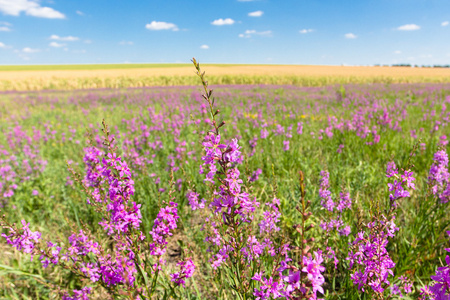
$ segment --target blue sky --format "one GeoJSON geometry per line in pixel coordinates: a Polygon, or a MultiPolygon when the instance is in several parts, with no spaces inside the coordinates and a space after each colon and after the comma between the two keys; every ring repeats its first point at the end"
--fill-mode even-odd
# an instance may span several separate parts
{"type": "Polygon", "coordinates": [[[239,0],[175,0],[0,0],[0,64],[133,63],[189,63],[190,58],[195,57],[204,63],[243,63],[345,65],[365,65],[407,63],[423,65],[438,64],[450,64],[450,0],[239,0]]]}

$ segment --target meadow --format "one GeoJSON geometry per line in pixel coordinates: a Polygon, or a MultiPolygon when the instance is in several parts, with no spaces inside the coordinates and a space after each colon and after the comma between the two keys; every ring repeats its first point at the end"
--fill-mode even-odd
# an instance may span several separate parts
{"type": "MultiPolygon", "coordinates": [[[[118,83],[122,77],[82,82],[83,78],[52,80],[51,76],[37,81],[1,81],[3,90],[26,90],[19,92],[11,91],[0,94],[0,196],[3,232],[0,245],[0,298],[12,299],[269,299],[275,298],[304,299],[448,299],[450,262],[446,257],[449,240],[448,202],[450,193],[447,153],[450,93],[447,70],[412,70],[412,76],[400,68],[387,76],[373,71],[367,76],[343,75],[343,70],[306,76],[271,74],[217,75],[213,66],[203,66],[210,84],[209,88],[204,77],[184,75],[195,72],[193,68],[173,67],[180,77],[169,76],[164,87],[138,87],[149,84],[146,80],[118,83]],[[433,77],[426,77],[428,71],[439,72],[433,77]]],[[[160,85],[162,78],[150,85],[160,85]]]]}

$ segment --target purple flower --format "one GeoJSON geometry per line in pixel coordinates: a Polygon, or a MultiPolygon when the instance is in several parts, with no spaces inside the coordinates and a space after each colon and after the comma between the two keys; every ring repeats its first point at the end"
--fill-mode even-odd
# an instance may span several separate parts
{"type": "Polygon", "coordinates": [[[303,262],[304,268],[303,266],[302,272],[306,273],[308,278],[312,285],[314,298],[316,297],[316,293],[319,292],[323,294],[324,292],[322,285],[325,281],[325,280],[322,274],[325,270],[325,267],[322,266],[323,259],[321,251],[317,252],[314,252],[314,258],[306,256],[303,257],[303,262]]]}
{"type": "Polygon", "coordinates": [[[428,179],[429,184],[431,188],[432,193],[438,196],[442,203],[448,202],[450,198],[450,192],[449,181],[450,175],[448,171],[448,154],[443,150],[435,152],[434,156],[433,163],[430,168],[428,179]]]}
{"type": "MultiPolygon", "coordinates": [[[[436,296],[432,290],[431,290],[429,286],[424,286],[420,291],[420,295],[419,300],[437,300],[436,296]]],[[[443,298],[442,299],[448,300],[448,297],[447,299],[443,298]]]]}
{"type": "Polygon", "coordinates": [[[223,155],[224,161],[229,162],[236,163],[240,163],[242,162],[241,153],[239,150],[241,148],[238,144],[238,143],[237,139],[232,139],[232,140],[228,145],[223,155]]]}
{"type": "Polygon", "coordinates": [[[108,212],[108,218],[99,223],[108,234],[119,233],[126,233],[132,228],[139,228],[142,216],[140,210],[141,205],[134,202],[129,205],[131,196],[134,195],[134,182],[131,178],[131,172],[128,167],[127,163],[114,153],[110,153],[106,156],[100,157],[104,154],[93,146],[85,149],[86,176],[84,180],[87,185],[95,189],[90,195],[94,202],[104,203],[108,212]],[[102,196],[106,192],[107,197],[102,196]]]}
{"type": "Polygon", "coordinates": [[[92,289],[90,287],[86,287],[79,290],[73,290],[73,296],[70,296],[67,292],[62,296],[62,300],[89,300],[88,296],[91,292],[92,289]]]}
{"type": "Polygon", "coordinates": [[[397,200],[406,197],[410,197],[410,192],[404,188],[415,189],[415,184],[412,182],[416,180],[414,179],[412,171],[405,170],[403,174],[399,174],[398,170],[394,162],[388,162],[387,167],[386,176],[389,178],[395,177],[393,183],[388,183],[388,188],[390,192],[394,192],[389,195],[392,206],[397,207],[397,200]]]}
{"type": "MultiPolygon", "coordinates": [[[[445,265],[441,267],[437,268],[435,275],[431,276],[431,278],[434,282],[432,286],[431,284],[428,289],[424,290],[422,295],[431,297],[422,299],[434,299],[430,296],[434,296],[436,300],[446,300],[450,299],[450,256],[447,255],[445,259],[445,265]]],[[[448,252],[450,252],[450,248],[444,249],[448,252]]],[[[450,233],[448,231],[447,233],[450,235],[450,233]]]]}
{"type": "Polygon", "coordinates": [[[261,129],[261,131],[260,135],[261,139],[266,139],[268,137],[269,133],[267,129],[261,129]]]}
{"type": "Polygon", "coordinates": [[[350,194],[347,192],[341,192],[340,195],[340,200],[342,200],[338,203],[337,210],[341,212],[342,211],[345,209],[350,209],[352,204],[352,199],[351,201],[350,194]]]}
{"type": "Polygon", "coordinates": [[[364,292],[367,286],[377,293],[383,293],[385,286],[390,284],[388,277],[394,275],[392,270],[395,266],[386,249],[389,237],[393,237],[394,232],[398,230],[394,222],[395,217],[390,221],[383,219],[371,222],[366,226],[369,230],[369,234],[362,231],[358,233],[356,238],[351,245],[351,249],[346,260],[349,260],[350,269],[354,270],[350,277],[355,285],[364,292]]]}
{"type": "Polygon", "coordinates": [[[297,134],[300,135],[302,134],[303,128],[303,124],[304,123],[301,122],[297,123],[297,134]]]}
{"type": "Polygon", "coordinates": [[[241,189],[241,185],[243,182],[243,180],[239,178],[240,173],[238,169],[236,168],[234,168],[227,172],[225,181],[228,183],[228,187],[230,192],[234,195],[238,195],[240,193],[241,189]]]}
{"type": "Polygon", "coordinates": [[[280,216],[281,218],[281,214],[278,207],[279,207],[280,203],[279,199],[275,198],[274,198],[271,203],[267,203],[266,205],[270,207],[270,210],[266,211],[263,212],[263,218],[259,224],[261,234],[266,233],[270,234],[276,231],[278,231],[281,229],[276,225],[279,221],[280,216]]]}
{"type": "Polygon", "coordinates": [[[12,245],[16,249],[25,253],[32,254],[36,244],[41,237],[41,233],[37,231],[33,232],[29,229],[29,223],[22,219],[22,230],[17,231],[10,227],[9,235],[3,233],[1,236],[5,238],[8,244],[12,245]]]}
{"type": "Polygon", "coordinates": [[[322,199],[321,201],[321,205],[329,211],[331,212],[334,210],[335,204],[331,197],[331,192],[328,190],[329,186],[329,173],[326,171],[321,171],[320,174],[321,178],[320,182],[319,195],[322,199]]]}
{"type": "Polygon", "coordinates": [[[203,209],[205,206],[206,199],[202,199],[199,203],[199,194],[191,191],[187,193],[187,195],[188,201],[193,211],[197,209],[203,209]]]}
{"type": "Polygon", "coordinates": [[[166,250],[167,243],[166,239],[168,236],[172,236],[172,231],[177,228],[177,221],[179,217],[177,213],[177,203],[170,202],[169,206],[164,207],[160,210],[154,223],[152,231],[150,233],[153,239],[153,243],[150,246],[150,251],[151,255],[160,256],[164,254],[166,250]]]}
{"type": "Polygon", "coordinates": [[[253,172],[252,176],[249,178],[249,182],[254,182],[254,181],[258,180],[259,176],[260,175],[262,174],[262,170],[261,169],[257,169],[257,170],[253,172]]]}
{"type": "Polygon", "coordinates": [[[180,267],[180,271],[172,274],[170,274],[171,280],[173,282],[178,286],[180,285],[185,286],[185,279],[188,278],[192,277],[192,276],[195,271],[195,266],[191,258],[187,258],[189,259],[180,262],[176,265],[180,267]]]}

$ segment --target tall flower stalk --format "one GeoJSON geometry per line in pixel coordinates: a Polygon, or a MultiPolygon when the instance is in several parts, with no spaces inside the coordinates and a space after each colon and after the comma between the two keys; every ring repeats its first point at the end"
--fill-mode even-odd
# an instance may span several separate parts
{"type": "Polygon", "coordinates": [[[300,170],[299,175],[300,199],[299,203],[295,208],[300,214],[302,223],[294,225],[294,229],[300,234],[300,246],[296,248],[296,254],[294,259],[287,267],[290,273],[284,278],[288,285],[287,289],[289,292],[288,294],[291,299],[318,299],[317,292],[324,294],[323,285],[325,281],[323,274],[325,267],[321,264],[325,261],[322,255],[322,251],[318,248],[314,253],[314,257],[311,253],[315,239],[312,237],[307,238],[307,233],[310,229],[314,228],[314,224],[310,223],[307,226],[308,220],[312,214],[309,210],[310,200],[306,201],[306,192],[304,174],[300,170]]]}
{"type": "MultiPolygon", "coordinates": [[[[262,214],[266,217],[259,223],[259,233],[253,230],[253,224],[255,220],[255,211],[260,205],[256,198],[248,193],[238,167],[242,162],[241,148],[236,138],[224,143],[220,130],[225,122],[218,122],[216,118],[220,112],[215,106],[215,100],[197,61],[193,58],[193,62],[204,89],[203,99],[208,103],[211,129],[207,132],[202,143],[205,153],[202,159],[203,163],[200,167],[200,173],[205,175],[205,182],[209,182],[213,191],[209,205],[211,215],[206,219],[207,241],[210,245],[211,258],[210,262],[213,269],[221,272],[230,287],[240,299],[247,299],[251,298],[262,299],[276,298],[286,295],[286,286],[283,280],[284,265],[290,260],[288,256],[289,247],[282,237],[275,235],[279,229],[277,225],[280,215],[279,200],[275,198],[267,205],[269,209],[262,214]]],[[[192,203],[199,203],[195,194],[195,201],[191,199],[192,203]]]]}

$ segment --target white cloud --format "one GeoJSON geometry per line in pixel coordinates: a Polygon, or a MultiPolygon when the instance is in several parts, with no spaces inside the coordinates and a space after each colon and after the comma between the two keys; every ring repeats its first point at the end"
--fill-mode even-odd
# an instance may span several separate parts
{"type": "Polygon", "coordinates": [[[66,44],[56,42],[52,42],[48,45],[51,47],[59,48],[62,47],[66,46],[66,44]]]}
{"type": "Polygon", "coordinates": [[[0,28],[0,32],[8,32],[12,30],[10,28],[5,26],[1,26],[0,28]]]}
{"type": "Polygon", "coordinates": [[[449,21],[445,21],[441,23],[441,27],[442,25],[444,27],[449,25],[450,24],[449,21]]]}
{"type": "Polygon", "coordinates": [[[92,44],[92,41],[88,39],[83,41],[85,42],[83,43],[88,44],[92,44]]]}
{"type": "Polygon", "coordinates": [[[406,25],[399,26],[397,29],[397,30],[404,31],[410,31],[419,30],[421,27],[415,24],[404,24],[406,25]]]}
{"type": "Polygon", "coordinates": [[[393,54],[399,54],[403,53],[399,50],[397,50],[393,52],[395,53],[393,54]]]}
{"type": "Polygon", "coordinates": [[[255,35],[268,37],[272,36],[272,31],[268,30],[267,31],[263,31],[259,32],[255,30],[246,30],[245,33],[241,34],[239,34],[239,37],[244,38],[250,38],[255,35]]]}
{"type": "Polygon", "coordinates": [[[31,8],[26,11],[26,14],[31,16],[44,18],[55,19],[64,19],[65,15],[51,8],[47,7],[33,7],[35,8],[31,8]]]}
{"type": "Polygon", "coordinates": [[[248,16],[253,17],[261,17],[264,13],[263,11],[259,10],[257,11],[256,11],[248,13],[248,16]]]}
{"type": "Polygon", "coordinates": [[[209,46],[207,45],[201,45],[200,47],[201,49],[205,49],[205,50],[209,49],[209,46]]]}
{"type": "Polygon", "coordinates": [[[358,37],[354,34],[352,33],[348,33],[344,35],[346,39],[355,39],[358,37]]]}
{"type": "Polygon", "coordinates": [[[150,24],[146,24],[145,28],[149,30],[167,30],[178,31],[179,29],[176,25],[172,23],[156,21],[152,21],[150,24]]]}
{"type": "Polygon", "coordinates": [[[12,24],[8,22],[0,22],[0,25],[7,26],[12,26],[12,24]]]}
{"type": "Polygon", "coordinates": [[[220,18],[220,19],[215,20],[210,24],[218,26],[227,25],[231,25],[235,23],[235,21],[233,19],[229,18],[224,19],[220,18]]]}
{"type": "Polygon", "coordinates": [[[14,48],[12,46],[4,44],[5,43],[0,42],[0,49],[9,49],[14,48]]]}
{"type": "Polygon", "coordinates": [[[36,53],[40,51],[39,49],[34,49],[27,47],[26,47],[22,49],[22,52],[27,53],[36,53]]]}
{"type": "Polygon", "coordinates": [[[299,31],[301,34],[305,34],[310,33],[316,31],[313,29],[303,29],[299,31]]]}
{"type": "Polygon", "coordinates": [[[135,44],[131,41],[122,41],[118,44],[123,45],[132,45],[135,44]]]}
{"type": "Polygon", "coordinates": [[[27,15],[37,17],[55,19],[64,19],[66,15],[49,7],[45,7],[41,6],[37,0],[0,0],[0,12],[7,15],[18,16],[23,12],[27,15]]]}
{"type": "Polygon", "coordinates": [[[71,36],[61,37],[57,35],[51,35],[49,39],[53,40],[62,41],[77,41],[80,39],[77,37],[71,36]]]}
{"type": "Polygon", "coordinates": [[[81,11],[77,10],[76,13],[81,16],[82,16],[86,15],[81,11]]]}

